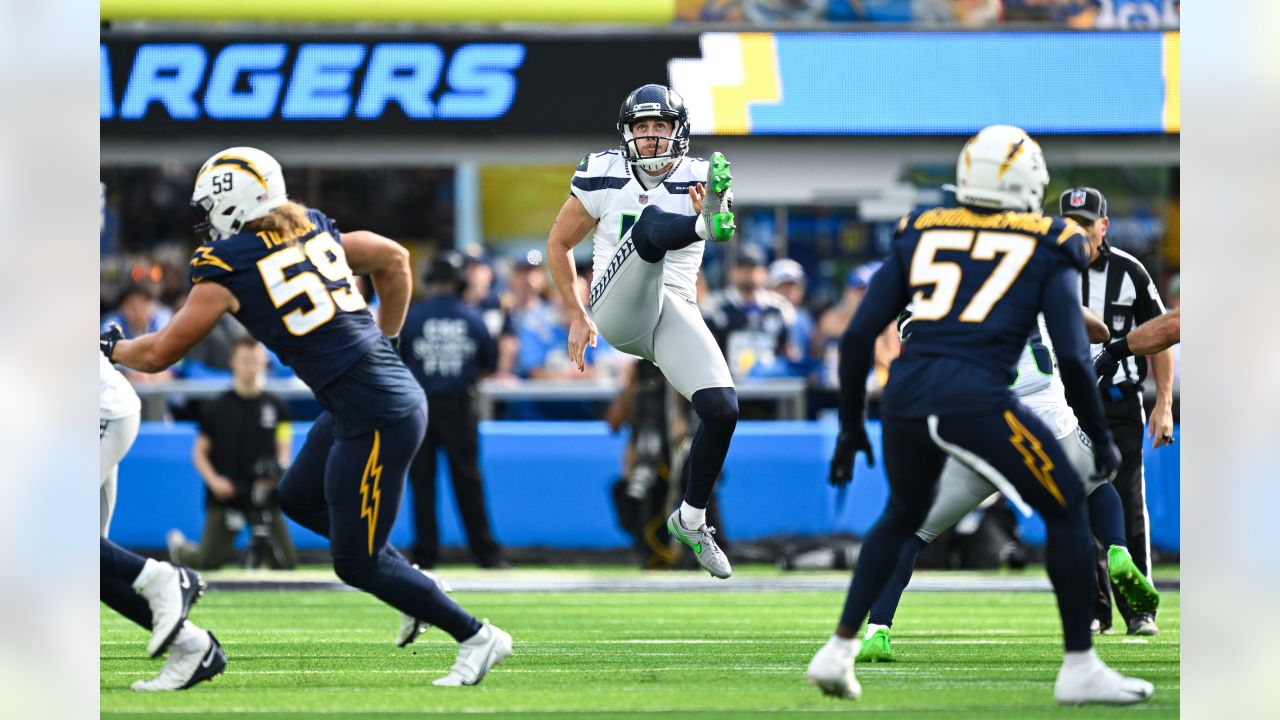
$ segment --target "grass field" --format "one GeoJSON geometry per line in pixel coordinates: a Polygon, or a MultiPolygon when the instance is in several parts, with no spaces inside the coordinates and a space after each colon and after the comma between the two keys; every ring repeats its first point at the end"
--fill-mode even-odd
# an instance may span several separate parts
{"type": "Polygon", "coordinates": [[[823,697],[803,679],[804,666],[832,629],[844,596],[838,591],[739,592],[729,582],[722,591],[658,592],[457,592],[453,597],[474,613],[488,618],[513,634],[516,654],[475,688],[433,688],[429,681],[448,672],[456,646],[437,628],[404,651],[393,647],[397,613],[362,593],[336,590],[212,591],[199,602],[192,619],[219,635],[229,659],[227,674],[187,692],[149,695],[129,691],[131,681],[157,673],[162,661],[144,658],[145,634],[104,607],[102,611],[101,704],[103,718],[218,717],[239,711],[256,718],[287,717],[387,718],[481,714],[485,717],[650,717],[673,713],[709,718],[775,718],[853,711],[898,717],[1091,717],[1139,714],[1145,717],[1177,717],[1179,692],[1179,593],[1164,592],[1158,638],[1144,639],[1108,636],[1099,641],[1099,654],[1119,670],[1154,681],[1156,698],[1137,708],[1060,708],[1050,696],[1060,656],[1060,632],[1052,595],[1046,592],[907,592],[895,626],[894,643],[900,662],[856,667],[865,695],[857,704],[823,697]]]}

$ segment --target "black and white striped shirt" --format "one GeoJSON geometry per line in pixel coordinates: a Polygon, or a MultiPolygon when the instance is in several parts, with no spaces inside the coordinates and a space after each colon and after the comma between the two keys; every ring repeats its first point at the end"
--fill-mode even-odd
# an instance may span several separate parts
{"type": "MultiPolygon", "coordinates": [[[[1123,338],[1138,325],[1164,313],[1165,309],[1154,283],[1141,263],[1131,255],[1104,243],[1099,257],[1082,276],[1082,297],[1087,307],[1099,315],[1107,325],[1113,341],[1123,338]]],[[[1113,379],[1115,385],[1142,383],[1148,367],[1145,358],[1131,357],[1124,360],[1113,379]]],[[[1091,354],[1096,355],[1104,344],[1091,345],[1091,354]]]]}

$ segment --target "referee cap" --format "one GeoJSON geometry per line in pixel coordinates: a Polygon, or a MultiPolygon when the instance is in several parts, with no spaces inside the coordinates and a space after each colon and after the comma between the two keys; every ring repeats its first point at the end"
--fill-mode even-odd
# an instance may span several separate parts
{"type": "Polygon", "coordinates": [[[1098,190],[1091,187],[1068,188],[1059,198],[1060,214],[1067,217],[1083,219],[1092,222],[1105,218],[1108,214],[1106,197],[1098,190]]]}

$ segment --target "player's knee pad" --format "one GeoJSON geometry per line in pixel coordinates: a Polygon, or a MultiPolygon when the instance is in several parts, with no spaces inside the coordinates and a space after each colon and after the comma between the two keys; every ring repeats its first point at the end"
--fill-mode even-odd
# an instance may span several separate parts
{"type": "Polygon", "coordinates": [[[363,589],[372,588],[378,576],[379,558],[375,557],[334,557],[333,566],[336,575],[345,583],[353,587],[363,589]]]}
{"type": "Polygon", "coordinates": [[[665,256],[666,250],[655,243],[652,234],[652,217],[660,210],[655,206],[648,206],[641,213],[634,225],[632,231],[632,239],[638,255],[647,262],[655,264],[662,261],[665,256]]]}
{"type": "Polygon", "coordinates": [[[736,390],[732,387],[704,388],[694,393],[691,399],[696,413],[704,425],[709,429],[721,429],[730,432],[735,428],[739,415],[739,411],[736,390]]]}

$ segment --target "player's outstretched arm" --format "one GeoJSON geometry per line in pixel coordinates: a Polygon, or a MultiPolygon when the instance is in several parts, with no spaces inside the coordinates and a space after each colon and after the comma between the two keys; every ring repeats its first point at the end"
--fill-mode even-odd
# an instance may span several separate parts
{"type": "Polygon", "coordinates": [[[194,285],[185,303],[164,328],[159,331],[116,343],[110,359],[114,362],[137,371],[149,373],[160,372],[182,359],[189,350],[209,333],[225,313],[238,310],[238,302],[228,289],[214,282],[205,282],[194,285]]]}
{"type": "Polygon", "coordinates": [[[342,233],[342,241],[348,262],[355,275],[369,275],[380,300],[377,322],[384,335],[391,337],[398,336],[403,325],[412,293],[412,275],[408,250],[395,241],[370,231],[359,230],[342,233]]]}
{"type": "Polygon", "coordinates": [[[571,318],[568,345],[570,358],[580,371],[585,371],[585,352],[588,345],[596,347],[597,329],[587,312],[577,291],[576,272],[572,256],[573,248],[579,244],[596,222],[579,199],[572,194],[563,205],[549,234],[547,244],[547,263],[558,292],[571,318]]]}
{"type": "Polygon", "coordinates": [[[1110,332],[1102,318],[1096,313],[1087,307],[1082,307],[1082,309],[1088,341],[1092,344],[1097,343],[1103,343],[1110,339],[1110,332]]]}

